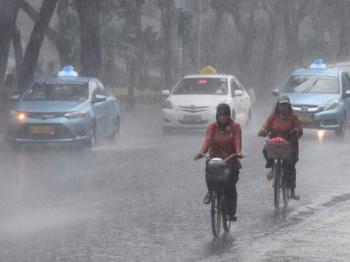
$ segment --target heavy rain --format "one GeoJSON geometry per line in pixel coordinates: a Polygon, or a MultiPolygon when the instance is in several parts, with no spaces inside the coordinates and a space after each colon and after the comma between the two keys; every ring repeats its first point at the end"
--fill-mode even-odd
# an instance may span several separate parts
{"type": "Polygon", "coordinates": [[[43,261],[228,261],[349,261],[350,252],[347,246],[350,240],[350,177],[348,173],[350,165],[350,20],[350,2],[345,0],[98,0],[0,0],[0,262],[43,261]],[[207,182],[216,174],[210,167],[220,175],[227,173],[226,180],[208,191],[207,182]],[[235,183],[237,193],[237,209],[228,203],[235,183]],[[229,112],[219,110],[218,104],[226,104],[229,112]],[[296,165],[296,185],[292,180],[296,165]],[[267,159],[262,155],[265,147],[267,159]]]}

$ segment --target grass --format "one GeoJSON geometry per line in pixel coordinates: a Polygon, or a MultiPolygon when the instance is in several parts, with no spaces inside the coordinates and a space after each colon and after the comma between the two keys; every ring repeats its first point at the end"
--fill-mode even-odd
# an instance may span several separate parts
{"type": "MultiPolygon", "coordinates": [[[[135,88],[135,99],[137,104],[138,102],[145,103],[159,103],[161,99],[161,96],[159,91],[155,91],[147,89],[141,90],[135,88]]],[[[127,98],[128,92],[128,88],[126,87],[111,87],[112,94],[120,100],[121,102],[125,102],[127,98]]]]}

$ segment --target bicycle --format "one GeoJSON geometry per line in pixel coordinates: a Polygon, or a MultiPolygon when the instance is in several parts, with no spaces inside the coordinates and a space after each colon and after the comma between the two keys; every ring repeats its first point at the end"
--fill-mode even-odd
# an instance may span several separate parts
{"type": "Polygon", "coordinates": [[[218,237],[220,233],[221,223],[222,222],[224,231],[229,233],[231,222],[227,217],[225,203],[225,198],[224,187],[226,182],[228,182],[230,173],[230,168],[226,162],[232,158],[242,158],[243,156],[239,154],[233,154],[224,160],[220,158],[214,158],[210,159],[206,154],[202,154],[207,160],[207,167],[210,174],[210,178],[213,183],[213,189],[211,200],[211,224],[212,232],[214,237],[218,237]]]}
{"type": "Polygon", "coordinates": [[[288,185],[288,181],[286,176],[287,170],[287,165],[286,160],[290,155],[292,153],[292,149],[290,143],[283,139],[278,137],[276,140],[276,138],[267,140],[266,145],[267,152],[268,158],[272,158],[273,160],[272,172],[274,180],[273,182],[274,192],[274,204],[275,208],[279,208],[280,200],[280,193],[282,190],[282,194],[284,205],[287,206],[290,198],[291,191],[288,185]]]}

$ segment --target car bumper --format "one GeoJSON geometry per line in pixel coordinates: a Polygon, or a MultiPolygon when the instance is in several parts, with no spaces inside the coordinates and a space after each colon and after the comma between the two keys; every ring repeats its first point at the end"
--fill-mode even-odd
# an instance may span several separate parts
{"type": "Polygon", "coordinates": [[[202,112],[192,113],[188,113],[177,110],[163,109],[161,115],[162,126],[172,128],[178,127],[185,128],[205,128],[209,125],[208,124],[214,121],[215,121],[215,111],[211,110],[207,110],[202,112]]]}
{"type": "Polygon", "coordinates": [[[341,124],[343,120],[343,113],[344,115],[342,108],[337,108],[335,109],[319,112],[312,114],[304,114],[297,112],[296,113],[299,117],[302,123],[304,128],[319,129],[331,130],[335,130],[341,127],[341,124]]]}
{"type": "Polygon", "coordinates": [[[89,131],[91,127],[91,121],[88,116],[83,118],[70,119],[62,118],[57,118],[48,120],[32,119],[27,119],[23,121],[19,121],[14,119],[10,119],[7,130],[7,139],[10,141],[22,143],[58,143],[77,142],[85,140],[88,138],[89,131]]]}

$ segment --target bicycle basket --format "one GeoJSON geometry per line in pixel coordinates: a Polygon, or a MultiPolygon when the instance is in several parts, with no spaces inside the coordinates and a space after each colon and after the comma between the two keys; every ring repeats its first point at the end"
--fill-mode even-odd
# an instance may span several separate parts
{"type": "Polygon", "coordinates": [[[277,137],[275,138],[274,138],[267,140],[266,144],[267,154],[269,158],[287,158],[293,151],[293,150],[289,141],[282,139],[284,138],[277,137]]]}
{"type": "Polygon", "coordinates": [[[220,184],[222,183],[226,183],[229,179],[229,178],[231,171],[231,167],[226,164],[223,160],[219,159],[214,159],[214,161],[212,160],[208,162],[207,167],[208,176],[208,180],[214,183],[220,184]]]}

